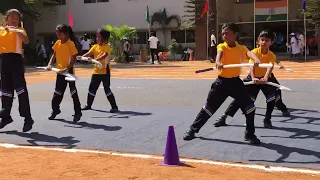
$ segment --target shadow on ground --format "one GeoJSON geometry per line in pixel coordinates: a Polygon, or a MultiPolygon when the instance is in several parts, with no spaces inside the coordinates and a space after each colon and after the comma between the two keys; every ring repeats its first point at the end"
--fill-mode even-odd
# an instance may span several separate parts
{"type": "MultiPolygon", "coordinates": [[[[320,163],[320,152],[318,151],[314,151],[300,148],[294,147],[290,147],[282,145],[271,143],[261,143],[260,147],[261,147],[278,152],[280,155],[280,157],[273,160],[262,160],[264,159],[258,160],[248,160],[250,161],[257,162],[261,162],[280,163],[301,164],[308,164],[313,163],[311,164],[316,164],[320,163]],[[318,160],[310,162],[299,162],[285,161],[285,159],[289,157],[291,153],[297,153],[301,155],[314,156],[318,159],[318,160]]],[[[215,139],[200,137],[199,138],[199,139],[209,141],[215,141],[219,142],[235,144],[242,145],[248,145],[248,143],[236,141],[227,140],[215,139]]]]}
{"type": "Polygon", "coordinates": [[[59,137],[43,134],[42,134],[38,132],[26,133],[15,131],[3,131],[5,132],[0,132],[0,134],[14,135],[28,139],[27,142],[31,144],[28,145],[37,146],[41,146],[37,143],[41,142],[48,143],[53,143],[49,145],[45,145],[45,146],[49,146],[58,147],[56,146],[67,148],[72,148],[76,147],[76,144],[80,142],[79,140],[75,140],[73,136],[59,137]]]}
{"type": "Polygon", "coordinates": [[[100,124],[96,124],[84,122],[83,121],[81,122],[75,123],[71,121],[68,121],[64,119],[55,119],[51,121],[56,121],[64,123],[71,125],[72,126],[68,126],[66,127],[77,128],[81,128],[93,130],[97,130],[100,129],[106,131],[117,131],[122,129],[122,127],[118,126],[108,126],[100,124]]]}
{"type": "MultiPolygon", "coordinates": [[[[132,111],[119,111],[118,113],[114,113],[109,116],[92,117],[90,117],[95,119],[110,118],[114,118],[123,119],[127,119],[131,117],[138,116],[149,116],[153,114],[151,113],[138,112],[132,111]]],[[[100,110],[96,109],[92,109],[93,111],[105,113],[111,113],[108,111],[100,110]]]]}

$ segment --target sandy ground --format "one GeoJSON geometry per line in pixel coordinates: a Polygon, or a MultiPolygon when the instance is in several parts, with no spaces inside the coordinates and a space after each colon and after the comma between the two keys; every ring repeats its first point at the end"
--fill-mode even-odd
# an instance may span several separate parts
{"type": "Polygon", "coordinates": [[[256,179],[275,180],[316,180],[320,177],[312,174],[276,173],[249,169],[193,163],[188,163],[184,166],[176,167],[159,166],[159,160],[133,158],[108,155],[80,153],[70,153],[50,151],[23,149],[0,149],[1,158],[0,159],[0,167],[1,179],[24,179],[33,179],[31,180],[44,179],[48,180],[58,179],[71,180],[75,179],[79,180],[100,179],[115,179],[119,180],[124,179],[182,179],[194,179],[211,180],[215,179],[220,180],[252,180],[256,179]]]}
{"type": "MultiPolygon", "coordinates": [[[[93,179],[181,179],[186,179],[249,180],[259,179],[272,180],[279,180],[283,179],[288,180],[311,180],[320,179],[319,175],[295,173],[278,173],[242,168],[221,166],[193,163],[188,163],[184,166],[178,167],[173,167],[159,166],[160,160],[123,157],[101,154],[77,153],[69,153],[52,151],[25,149],[12,149],[0,148],[0,179],[23,179],[25,180],[30,179],[34,180],[41,179],[62,179],[66,180],[71,179],[84,180],[93,179]]],[[[195,75],[193,71],[213,66],[208,62],[164,62],[164,65],[151,65],[136,63],[133,65],[117,65],[113,64],[112,73],[112,77],[121,78],[174,78],[197,79],[212,79],[216,77],[216,73],[211,72],[195,75]]],[[[292,73],[276,70],[276,76],[280,79],[300,79],[304,78],[313,79],[320,79],[320,61],[318,62],[298,63],[288,62],[284,62],[285,67],[296,70],[292,73]]],[[[55,80],[55,75],[51,72],[43,72],[35,71],[32,69],[27,69],[26,78],[28,83],[37,83],[55,80]]],[[[92,70],[90,67],[82,67],[79,65],[76,71],[76,75],[80,77],[90,77],[92,70]]]]}

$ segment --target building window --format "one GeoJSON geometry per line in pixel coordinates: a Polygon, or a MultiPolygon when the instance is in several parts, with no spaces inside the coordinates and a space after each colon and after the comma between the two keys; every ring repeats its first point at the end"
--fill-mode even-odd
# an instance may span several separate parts
{"type": "Polygon", "coordinates": [[[185,43],[185,30],[182,30],[178,31],[171,31],[171,40],[174,39],[175,39],[177,43],[185,43]]]}
{"type": "Polygon", "coordinates": [[[194,43],[195,41],[195,31],[193,30],[180,30],[178,31],[171,31],[171,39],[175,39],[177,43],[194,43]]]}
{"type": "Polygon", "coordinates": [[[241,4],[242,3],[252,3],[255,1],[253,0],[235,0],[235,3],[241,4]]]}
{"type": "Polygon", "coordinates": [[[84,3],[98,3],[105,2],[109,2],[109,0],[84,0],[84,3]]]}
{"type": "Polygon", "coordinates": [[[96,3],[96,0],[84,0],[84,3],[96,3]]]}
{"type": "Polygon", "coordinates": [[[136,41],[136,44],[146,44],[147,42],[147,32],[137,32],[138,38],[136,41]]]}
{"type": "MultiPolygon", "coordinates": [[[[56,2],[55,6],[56,5],[66,5],[66,0],[52,0],[56,2]]],[[[52,3],[43,2],[44,5],[52,5],[52,3]]]]}
{"type": "Polygon", "coordinates": [[[193,30],[186,30],[186,43],[194,43],[195,41],[195,31],[193,30]]]}

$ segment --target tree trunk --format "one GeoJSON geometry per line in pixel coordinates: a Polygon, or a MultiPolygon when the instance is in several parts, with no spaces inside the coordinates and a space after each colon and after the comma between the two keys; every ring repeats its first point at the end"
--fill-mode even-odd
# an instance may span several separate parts
{"type": "Polygon", "coordinates": [[[167,29],[163,28],[162,31],[163,31],[164,39],[164,45],[165,49],[167,49],[167,45],[166,34],[165,30],[167,29]]]}

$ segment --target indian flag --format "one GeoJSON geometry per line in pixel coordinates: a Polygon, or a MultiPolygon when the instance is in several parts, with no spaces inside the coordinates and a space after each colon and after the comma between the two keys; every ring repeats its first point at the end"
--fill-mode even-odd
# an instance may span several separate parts
{"type": "Polygon", "coordinates": [[[283,20],[287,20],[287,0],[255,0],[255,21],[270,21],[283,20]]]}

